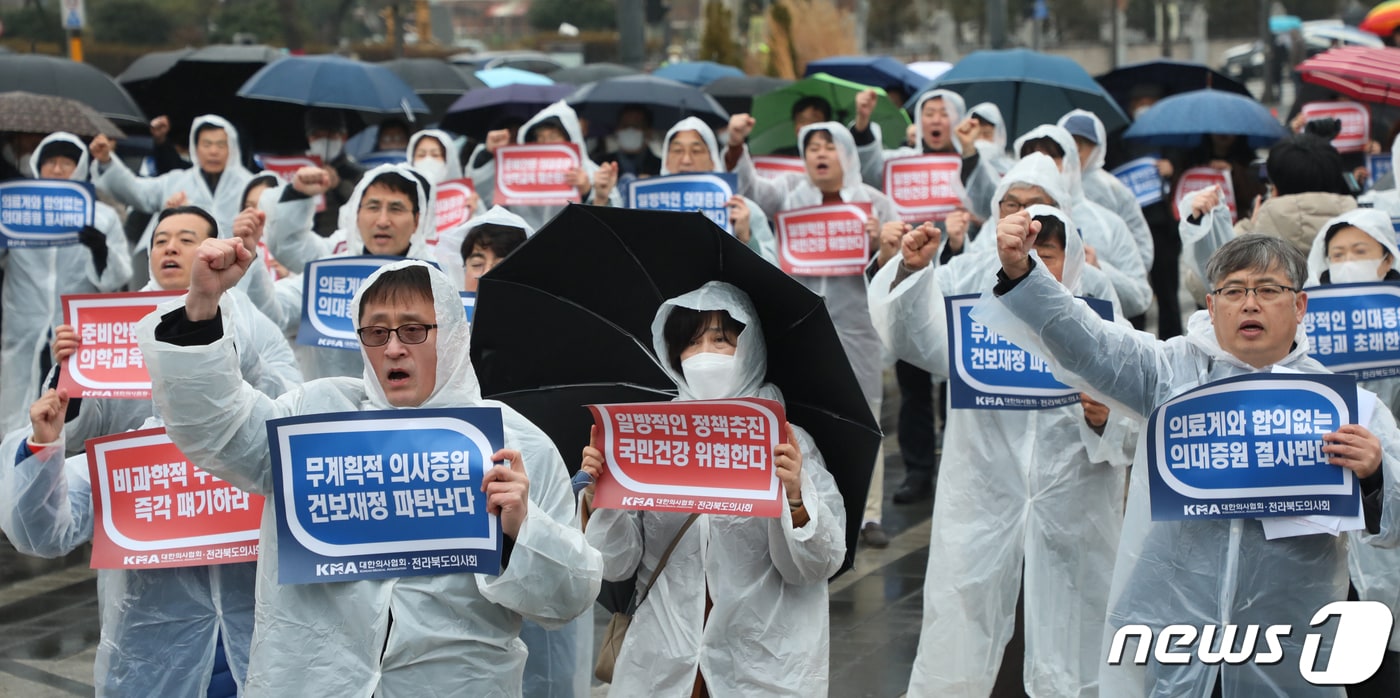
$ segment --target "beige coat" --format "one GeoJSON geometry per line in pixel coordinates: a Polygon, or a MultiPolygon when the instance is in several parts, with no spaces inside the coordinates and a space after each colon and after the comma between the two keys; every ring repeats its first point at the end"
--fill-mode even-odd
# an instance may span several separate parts
{"type": "Polygon", "coordinates": [[[1255,220],[1242,219],[1235,226],[1236,235],[1252,232],[1276,235],[1293,243],[1303,255],[1309,255],[1314,238],[1329,219],[1356,208],[1357,204],[1353,196],[1316,192],[1309,192],[1300,194],[1280,196],[1263,201],[1255,220]]]}

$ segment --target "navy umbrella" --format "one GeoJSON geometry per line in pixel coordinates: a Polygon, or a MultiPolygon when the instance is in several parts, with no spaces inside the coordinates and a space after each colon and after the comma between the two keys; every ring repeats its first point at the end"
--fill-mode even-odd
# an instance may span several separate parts
{"type": "Polygon", "coordinates": [[[466,93],[449,107],[440,124],[444,129],[482,141],[489,130],[503,128],[511,121],[522,123],[550,104],[565,98],[575,90],[574,86],[565,84],[543,85],[514,84],[495,88],[476,89],[466,93]]]}
{"type": "Polygon", "coordinates": [[[384,66],[365,63],[333,55],[288,56],[266,66],[248,79],[238,91],[238,96],[250,99],[325,108],[335,108],[375,114],[401,114],[412,120],[414,113],[427,114],[429,109],[408,84],[384,66]]]}
{"type": "Polygon", "coordinates": [[[650,110],[653,124],[662,131],[684,118],[695,115],[716,129],[728,123],[729,113],[712,97],[696,87],[653,75],[631,75],[605,80],[581,87],[566,100],[580,115],[588,120],[590,135],[601,136],[612,131],[624,106],[639,105],[650,110]]]}
{"type": "Polygon", "coordinates": [[[147,118],[128,92],[109,75],[90,65],[48,55],[15,53],[0,55],[0,92],[24,91],[36,94],[68,98],[88,105],[123,129],[132,132],[146,132],[148,124],[147,118]]]}
{"type": "MultiPolygon", "coordinates": [[[[928,87],[948,89],[961,95],[968,105],[989,101],[996,104],[1007,121],[1008,136],[1012,140],[1040,125],[1056,123],[1061,116],[1074,109],[1086,109],[1096,114],[1109,132],[1127,125],[1129,119],[1109,94],[1076,62],[1068,58],[1021,49],[978,51],[968,55],[928,87]]],[[[911,111],[920,95],[915,95],[905,105],[911,111]]]]}
{"type": "Polygon", "coordinates": [[[930,82],[927,78],[912,70],[905,64],[889,56],[840,56],[816,60],[807,64],[804,75],[808,76],[818,73],[824,73],[853,82],[887,89],[893,87],[900,89],[905,95],[912,95],[918,92],[930,82]]]}
{"type": "Polygon", "coordinates": [[[1137,86],[1155,86],[1160,89],[1159,97],[1165,97],[1185,92],[1203,89],[1213,89],[1253,97],[1245,85],[1201,63],[1164,59],[1156,59],[1121,67],[1097,77],[1096,81],[1105,88],[1125,112],[1130,108],[1130,96],[1137,86]]]}
{"type": "Polygon", "coordinates": [[[1289,133],[1265,107],[1255,100],[1232,93],[1215,90],[1199,90],[1169,97],[1155,104],[1138,118],[1123,134],[1124,139],[1141,141],[1161,146],[1190,147],[1198,146],[1204,134],[1231,134],[1247,138],[1251,148],[1266,148],[1289,133]]]}
{"type": "Polygon", "coordinates": [[[475,77],[458,70],[451,64],[437,58],[404,58],[386,61],[379,64],[397,74],[428,106],[431,111],[430,121],[439,120],[449,107],[462,95],[472,89],[485,87],[485,83],[475,77]]]}

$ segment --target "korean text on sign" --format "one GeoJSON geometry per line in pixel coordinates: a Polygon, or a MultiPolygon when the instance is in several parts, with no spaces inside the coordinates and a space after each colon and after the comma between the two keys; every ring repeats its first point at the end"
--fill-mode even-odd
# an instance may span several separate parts
{"type": "Polygon", "coordinates": [[[1134,195],[1140,207],[1146,207],[1161,201],[1163,193],[1163,183],[1157,165],[1158,157],[1154,155],[1138,158],[1115,168],[1112,172],[1134,195]]]}
{"type": "Polygon", "coordinates": [[[627,187],[628,208],[687,212],[698,211],[705,215],[726,231],[733,232],[729,219],[728,203],[736,188],[736,177],[731,173],[705,173],[672,175],[635,180],[627,187]]]}
{"type": "MultiPolygon", "coordinates": [[[[439,236],[467,222],[472,216],[471,201],[475,193],[471,179],[457,179],[438,183],[435,188],[435,200],[436,232],[439,236]]],[[[436,238],[431,242],[436,243],[436,238]]]]}
{"type": "Polygon", "coordinates": [[[798,174],[805,175],[805,164],[801,158],[788,156],[773,156],[753,156],[752,159],[754,167],[758,175],[769,178],[779,177],[786,174],[798,174]]]}
{"type": "Polygon", "coordinates": [[[358,350],[359,346],[353,319],[353,298],[363,281],[385,264],[399,260],[393,257],[371,256],[337,257],[313,261],[307,264],[303,276],[303,300],[302,317],[297,336],[297,344],[352,350],[358,350]]]}
{"type": "Polygon", "coordinates": [[[1371,284],[1345,284],[1308,288],[1308,308],[1303,323],[1311,348],[1310,354],[1331,371],[1353,374],[1360,380],[1400,376],[1400,283],[1375,283],[1371,284]]]}
{"type": "Polygon", "coordinates": [[[135,569],[208,565],[256,561],[263,498],[243,491],[193,465],[168,438],[163,427],[114,435],[86,441],[89,473],[93,487],[94,527],[92,567],[135,569]]]}
{"type": "Polygon", "coordinates": [[[784,272],[797,276],[855,276],[863,273],[869,257],[870,237],[865,226],[871,215],[870,202],[849,203],[813,206],[780,212],[777,217],[780,265],[784,272]]]}
{"type": "Polygon", "coordinates": [[[495,152],[496,173],[494,203],[498,205],[558,205],[580,201],[580,194],[569,176],[569,171],[582,166],[578,146],[570,143],[503,146],[495,152]]]}
{"type": "MultiPolygon", "coordinates": [[[[1054,378],[1049,364],[1042,358],[1017,346],[971,317],[980,295],[946,296],[950,362],[950,406],[955,409],[1049,409],[1079,402],[1079,391],[1068,387],[1054,378]]],[[[1080,298],[1102,317],[1110,320],[1114,317],[1111,303],[1096,298],[1080,298]]]]}
{"type": "Polygon", "coordinates": [[[1299,113],[1308,121],[1330,118],[1338,120],[1341,125],[1341,132],[1330,143],[1341,153],[1362,152],[1370,138],[1370,112],[1366,105],[1356,102],[1339,102],[1311,102],[1303,105],[1299,113]]]}
{"type": "Polygon", "coordinates": [[[135,292],[127,293],[66,295],[62,297],[65,323],[72,326],[79,336],[79,348],[64,362],[60,375],[59,387],[67,389],[72,397],[85,398],[150,399],[151,381],[135,336],[135,326],[143,317],[156,310],[160,303],[180,297],[183,292],[135,292]]]}
{"type": "Polygon", "coordinates": [[[957,155],[924,155],[885,160],[885,193],[889,196],[903,220],[912,224],[943,220],[949,212],[963,205],[965,193],[961,178],[962,158],[957,155]]]}
{"type": "Polygon", "coordinates": [[[1329,463],[1322,437],[1354,421],[1357,407],[1356,380],[1351,375],[1259,373],[1222,380],[1193,389],[1159,406],[1148,420],[1149,489],[1153,519],[1249,518],[1308,515],[1355,516],[1359,511],[1359,487],[1351,471],[1329,463]]]}
{"type": "Polygon", "coordinates": [[[0,247],[44,247],[78,244],[78,231],[94,223],[96,200],[95,188],[90,183],[65,180],[37,179],[18,179],[0,182],[0,247]]]}
{"type": "Polygon", "coordinates": [[[1219,170],[1204,166],[1189,169],[1183,172],[1174,188],[1173,210],[1179,221],[1180,215],[1180,206],[1188,194],[1214,186],[1219,186],[1221,201],[1226,204],[1230,212],[1232,223],[1239,218],[1232,179],[1229,170],[1219,170]]]}
{"type": "Polygon", "coordinates": [[[280,583],[309,583],[464,572],[499,573],[502,542],[498,518],[489,514],[480,486],[491,457],[504,443],[500,408],[453,408],[337,413],[273,420],[267,423],[274,467],[274,489],[278,528],[278,561],[280,583]]]}
{"type": "Polygon", "coordinates": [[[785,417],[781,404],[770,400],[744,398],[729,400],[686,401],[588,406],[600,428],[607,466],[596,488],[594,507],[769,517],[781,515],[783,492],[773,466],[773,449],[786,438],[785,417]]]}

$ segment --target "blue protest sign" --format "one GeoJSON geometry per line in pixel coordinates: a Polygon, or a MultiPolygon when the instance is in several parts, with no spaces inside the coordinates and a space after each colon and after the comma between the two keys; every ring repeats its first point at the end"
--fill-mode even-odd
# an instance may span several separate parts
{"type": "Polygon", "coordinates": [[[307,263],[304,273],[303,304],[301,321],[297,336],[297,344],[352,350],[358,350],[359,345],[352,313],[354,295],[365,279],[382,266],[403,259],[398,257],[378,256],[353,256],[322,259],[307,263]]]}
{"type": "Polygon", "coordinates": [[[1163,184],[1157,165],[1158,156],[1150,155],[1133,160],[1114,169],[1111,173],[1116,177],[1134,194],[1140,207],[1152,205],[1162,200],[1163,184]]]}
{"type": "MultiPolygon", "coordinates": [[[[981,295],[973,294],[945,297],[950,356],[950,406],[955,409],[1029,410],[1053,408],[1078,402],[1080,391],[1066,386],[1055,379],[1045,360],[1017,346],[971,318],[971,312],[981,295]]],[[[1080,298],[1102,317],[1112,319],[1112,303],[1101,299],[1080,298]]]]}
{"type": "Polygon", "coordinates": [[[468,323],[473,322],[477,296],[476,292],[460,292],[460,294],[465,310],[468,323]]]}
{"type": "Polygon", "coordinates": [[[1362,380],[1400,376],[1400,283],[1382,282],[1363,284],[1339,284],[1305,289],[1308,295],[1308,307],[1303,322],[1310,344],[1310,355],[1332,371],[1351,374],[1362,380]]]}
{"type": "Polygon", "coordinates": [[[42,179],[37,180],[20,179],[0,182],[0,247],[44,247],[78,244],[78,231],[93,224],[96,198],[94,187],[88,182],[42,179]]]}
{"type": "Polygon", "coordinates": [[[358,158],[359,162],[367,169],[371,169],[380,165],[405,163],[407,160],[405,151],[400,150],[398,151],[375,151],[358,158]]]}
{"type": "Polygon", "coordinates": [[[721,227],[732,233],[727,204],[737,188],[737,177],[732,173],[700,173],[671,175],[634,180],[627,189],[627,207],[637,209],[691,212],[700,211],[721,227]]]}
{"type": "Polygon", "coordinates": [[[277,522],[279,582],[284,584],[313,583],[465,572],[499,575],[502,541],[498,517],[489,515],[481,485],[492,455],[503,446],[503,426],[500,408],[460,408],[333,413],[270,420],[267,425],[274,475],[274,505],[277,522]]]}
{"type": "Polygon", "coordinates": [[[1393,168],[1392,155],[1388,153],[1368,154],[1367,159],[1368,180],[1370,188],[1374,188],[1377,182],[1386,175],[1391,173],[1393,168]]]}
{"type": "Polygon", "coordinates": [[[1325,374],[1258,373],[1234,377],[1195,388],[1159,406],[1147,421],[1149,488],[1153,521],[1312,515],[1353,516],[1359,514],[1359,485],[1351,471],[1328,463],[1321,436],[1357,420],[1356,379],[1349,375],[1325,374]]]}

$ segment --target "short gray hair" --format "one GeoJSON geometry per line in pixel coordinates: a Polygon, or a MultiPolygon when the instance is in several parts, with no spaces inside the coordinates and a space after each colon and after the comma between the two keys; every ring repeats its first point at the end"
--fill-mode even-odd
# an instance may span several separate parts
{"type": "Polygon", "coordinates": [[[1206,267],[1206,273],[1212,289],[1228,275],[1243,270],[1266,270],[1276,265],[1280,267],[1288,277],[1292,288],[1301,289],[1307,277],[1307,261],[1303,254],[1289,242],[1280,237],[1259,233],[1251,233],[1238,236],[1221,246],[1210,258],[1206,267]]]}

